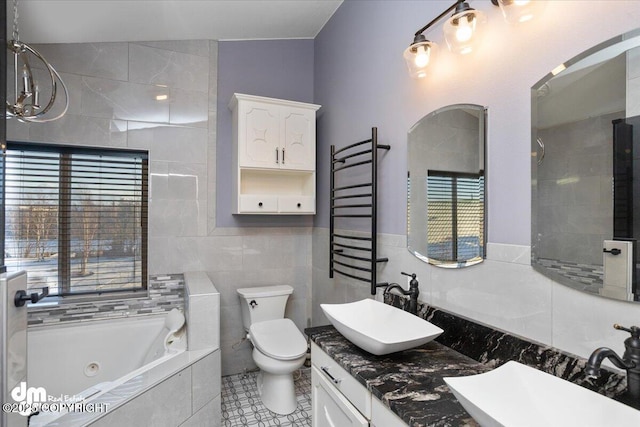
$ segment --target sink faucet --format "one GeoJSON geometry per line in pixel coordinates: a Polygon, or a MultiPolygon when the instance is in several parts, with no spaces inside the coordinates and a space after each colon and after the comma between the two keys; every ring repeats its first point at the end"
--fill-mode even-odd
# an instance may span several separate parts
{"type": "Polygon", "coordinates": [[[409,303],[408,312],[413,314],[417,314],[417,308],[418,304],[417,301],[419,293],[419,284],[415,273],[409,274],[410,273],[401,272],[401,274],[412,278],[409,284],[409,290],[406,290],[396,283],[389,284],[384,291],[384,294],[388,294],[392,289],[396,289],[402,293],[402,295],[409,296],[409,303]]]}
{"type": "Polygon", "coordinates": [[[606,347],[602,347],[595,350],[591,355],[588,360],[585,370],[588,377],[595,378],[599,377],[600,373],[600,367],[603,360],[607,358],[618,368],[626,370],[627,374],[627,390],[626,394],[630,400],[630,404],[640,410],[640,327],[634,326],[627,328],[614,323],[614,329],[622,330],[630,333],[631,337],[627,338],[624,342],[625,346],[625,351],[621,359],[613,350],[606,347]]]}

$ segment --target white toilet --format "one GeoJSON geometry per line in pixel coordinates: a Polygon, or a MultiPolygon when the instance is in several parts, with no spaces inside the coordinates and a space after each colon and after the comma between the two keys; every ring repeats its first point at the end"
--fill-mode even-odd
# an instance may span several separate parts
{"type": "Polygon", "coordinates": [[[305,338],[292,321],[284,317],[286,302],[293,291],[292,287],[285,285],[269,286],[237,289],[241,298],[242,316],[244,326],[254,347],[252,355],[255,363],[260,369],[257,381],[257,387],[263,404],[270,410],[279,414],[288,414],[294,412],[297,405],[294,387],[293,372],[302,366],[306,358],[307,344],[305,338]]]}

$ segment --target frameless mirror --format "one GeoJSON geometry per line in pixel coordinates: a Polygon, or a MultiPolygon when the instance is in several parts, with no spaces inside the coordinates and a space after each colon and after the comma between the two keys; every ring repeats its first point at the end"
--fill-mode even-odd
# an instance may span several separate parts
{"type": "Polygon", "coordinates": [[[468,104],[458,104],[441,108],[425,116],[408,131],[407,242],[409,251],[423,261],[442,267],[457,268],[477,264],[485,258],[485,134],[486,110],[483,106],[468,104]]]}
{"type": "Polygon", "coordinates": [[[639,262],[637,244],[640,232],[640,29],[599,44],[556,68],[532,88],[532,266],[538,271],[558,282],[595,295],[629,301],[640,301],[640,293],[636,281],[639,262]]]}

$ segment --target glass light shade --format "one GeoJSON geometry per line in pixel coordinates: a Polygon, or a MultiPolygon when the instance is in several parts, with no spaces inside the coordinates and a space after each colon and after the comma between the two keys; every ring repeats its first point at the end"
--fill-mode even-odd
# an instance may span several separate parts
{"type": "Polygon", "coordinates": [[[410,73],[413,78],[422,78],[426,76],[429,65],[433,62],[437,49],[437,45],[430,41],[423,41],[421,42],[413,43],[405,50],[403,55],[410,73]]]}
{"type": "Polygon", "coordinates": [[[450,51],[461,54],[466,54],[472,52],[481,39],[486,22],[486,15],[480,11],[472,9],[468,9],[455,14],[444,23],[444,36],[450,51]]]}
{"type": "Polygon", "coordinates": [[[547,5],[547,1],[537,0],[498,0],[498,4],[506,21],[513,24],[523,23],[531,20],[540,15],[547,5]]]}

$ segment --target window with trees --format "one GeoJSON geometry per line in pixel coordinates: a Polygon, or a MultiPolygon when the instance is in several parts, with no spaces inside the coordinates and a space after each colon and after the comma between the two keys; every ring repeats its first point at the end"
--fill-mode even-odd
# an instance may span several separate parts
{"type": "Polygon", "coordinates": [[[7,146],[4,177],[5,207],[4,263],[8,271],[27,270],[29,288],[49,287],[50,294],[59,296],[144,291],[147,286],[147,268],[148,152],[8,142],[7,146]]]}

